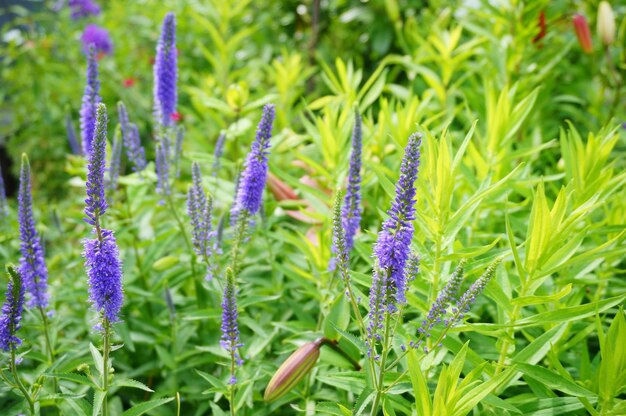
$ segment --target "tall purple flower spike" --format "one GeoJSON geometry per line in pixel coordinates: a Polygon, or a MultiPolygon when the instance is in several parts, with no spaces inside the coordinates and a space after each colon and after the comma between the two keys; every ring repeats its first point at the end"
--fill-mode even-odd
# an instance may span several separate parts
{"type": "Polygon", "coordinates": [[[26,291],[30,294],[30,298],[27,305],[30,309],[35,307],[46,308],[48,305],[47,281],[48,273],[44,256],[44,252],[39,235],[35,227],[32,205],[30,165],[27,156],[23,153],[20,176],[20,183],[18,197],[18,215],[20,238],[21,243],[20,248],[22,256],[20,260],[19,272],[22,277],[26,291]]]}
{"type": "Polygon", "coordinates": [[[90,153],[95,129],[96,113],[97,106],[101,101],[99,94],[100,84],[98,77],[98,65],[95,56],[94,48],[90,48],[87,59],[87,81],[85,87],[80,114],[80,124],[83,152],[86,156],[90,153]]]}
{"type": "Polygon", "coordinates": [[[96,310],[102,313],[105,320],[111,323],[119,320],[119,314],[123,301],[122,278],[122,267],[116,240],[112,231],[102,228],[100,222],[101,216],[105,214],[107,207],[107,202],[105,196],[104,180],[106,157],[107,112],[104,104],[98,104],[95,137],[93,143],[93,148],[88,158],[86,213],[85,221],[94,227],[93,231],[96,235],[95,239],[84,239],[84,250],[83,254],[89,280],[89,298],[96,310]]]}
{"type": "Polygon", "coordinates": [[[169,126],[173,123],[172,116],[176,112],[177,98],[177,60],[176,37],[176,23],[174,13],[170,12],[165,16],[160,37],[156,49],[156,56],[154,66],[154,95],[155,115],[159,123],[163,126],[169,126]]]}
{"type": "Polygon", "coordinates": [[[263,191],[264,191],[267,178],[268,168],[268,160],[267,156],[269,153],[270,141],[275,113],[273,104],[266,104],[263,109],[263,114],[257,129],[256,137],[247,156],[244,168],[239,181],[236,200],[231,211],[231,224],[236,224],[239,214],[244,213],[248,217],[255,215],[261,207],[263,191]]]}

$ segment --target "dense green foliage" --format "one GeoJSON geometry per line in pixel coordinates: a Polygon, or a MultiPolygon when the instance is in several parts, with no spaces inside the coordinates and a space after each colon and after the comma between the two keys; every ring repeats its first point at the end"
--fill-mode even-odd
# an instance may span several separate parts
{"type": "MultiPolygon", "coordinates": [[[[325,335],[364,367],[369,362],[341,281],[328,267],[331,257],[333,193],[346,184],[355,107],[363,114],[363,220],[351,256],[352,280],[363,312],[367,312],[372,266],[372,247],[394,194],[403,149],[411,132],[423,132],[413,247],[421,257],[420,273],[408,290],[406,307],[391,347],[392,357],[402,357],[384,378],[388,386],[379,409],[386,415],[547,415],[626,415],[626,324],[621,306],[626,299],[626,131],[626,85],[626,7],[613,5],[618,27],[615,42],[605,47],[596,33],[597,2],[547,1],[322,1],[318,23],[313,20],[312,1],[108,1],[96,21],[111,32],[115,52],[100,59],[101,95],[110,112],[109,140],[117,124],[115,104],[122,99],[139,128],[149,161],[154,160],[151,62],[163,15],[176,12],[179,58],[179,109],[186,132],[180,178],[173,180],[173,204],[159,205],[153,162],[141,177],[127,168],[114,195],[105,226],[115,231],[124,266],[124,319],[114,326],[113,379],[108,411],[114,416],[136,405],[155,415],[185,415],[228,415],[229,354],[219,345],[223,275],[208,282],[185,240],[190,230],[185,203],[192,161],[198,161],[215,204],[216,221],[226,218],[219,266],[227,266],[234,232],[227,221],[236,181],[264,104],[274,102],[277,111],[263,211],[240,255],[239,316],[244,364],[239,370],[234,407],[240,415],[293,414],[370,414],[375,388],[362,370],[328,346],[321,347],[320,361],[290,393],[268,404],[262,396],[273,373],[296,347],[325,335]],[[454,327],[434,353],[400,351],[412,338],[435,297],[461,259],[467,259],[465,289],[498,257],[504,260],[462,324],[454,327]],[[570,17],[582,12],[591,25],[594,51],[586,55],[578,44],[570,17]],[[227,141],[218,175],[210,176],[216,139],[221,131],[227,131],[227,141]],[[536,42],[540,12],[546,13],[546,35],[536,42]]],[[[71,21],[68,10],[52,11],[52,0],[33,13],[16,7],[17,18],[3,27],[0,48],[0,146],[6,146],[16,175],[22,151],[31,158],[35,217],[44,240],[49,271],[52,338],[56,359],[49,364],[39,313],[24,312],[20,373],[27,384],[40,383],[39,404],[42,414],[91,414],[95,400],[92,377],[99,378],[101,334],[93,329],[97,315],[89,309],[81,240],[90,237],[90,227],[83,222],[85,171],[84,158],[69,154],[64,118],[69,111],[76,126],[85,77],[85,59],[79,39],[85,21],[71,21]]],[[[0,222],[0,264],[19,262],[16,198],[9,198],[9,215],[0,222]]],[[[0,414],[13,415],[26,411],[20,392],[0,382],[0,414]]],[[[3,368],[10,357],[3,352],[0,363],[3,368]]]]}

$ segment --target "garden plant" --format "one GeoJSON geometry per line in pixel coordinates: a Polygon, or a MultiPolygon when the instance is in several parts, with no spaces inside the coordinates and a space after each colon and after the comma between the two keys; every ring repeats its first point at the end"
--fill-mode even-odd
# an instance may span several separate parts
{"type": "Polygon", "coordinates": [[[178,1],[16,0],[0,4],[0,299],[0,415],[405,415],[428,416],[499,415],[626,415],[626,3],[590,0],[433,0],[202,0],[178,1]]]}

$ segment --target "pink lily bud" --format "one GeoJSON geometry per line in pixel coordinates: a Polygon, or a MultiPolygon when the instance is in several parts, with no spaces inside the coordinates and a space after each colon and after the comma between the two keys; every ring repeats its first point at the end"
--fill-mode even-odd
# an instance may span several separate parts
{"type": "Polygon", "coordinates": [[[583,15],[575,14],[573,20],[574,29],[580,45],[582,49],[585,53],[589,54],[593,52],[593,48],[591,36],[589,27],[586,19],[583,15]]]}
{"type": "Polygon", "coordinates": [[[268,402],[273,401],[281,397],[288,392],[302,380],[314,366],[318,359],[320,354],[320,349],[324,342],[324,337],[317,340],[304,344],[289,356],[287,360],[282,364],[273,376],[268,385],[265,391],[264,400],[268,402]]]}

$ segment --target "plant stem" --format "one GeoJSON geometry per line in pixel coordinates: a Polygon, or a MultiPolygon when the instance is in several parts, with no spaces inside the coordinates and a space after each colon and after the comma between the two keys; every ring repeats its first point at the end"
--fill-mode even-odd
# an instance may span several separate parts
{"type": "Polygon", "coordinates": [[[15,349],[13,346],[11,349],[11,371],[19,389],[28,403],[30,412],[31,415],[35,416],[35,406],[34,401],[30,394],[23,384],[17,373],[17,369],[15,349]]]}
{"type": "Polygon", "coordinates": [[[377,384],[376,389],[377,390],[373,405],[372,404],[371,416],[375,416],[378,414],[378,410],[384,391],[384,385],[385,363],[388,354],[390,334],[390,313],[385,311],[385,329],[383,347],[381,354],[381,362],[379,368],[378,380],[377,384]]]}
{"type": "Polygon", "coordinates": [[[179,227],[181,233],[184,239],[188,249],[188,251],[191,255],[190,265],[196,293],[197,304],[200,309],[204,309],[206,306],[206,297],[201,283],[198,279],[195,266],[196,258],[194,248],[190,241],[185,229],[185,226],[178,214],[175,208],[171,194],[166,194],[166,198],[171,212],[179,227]]]}
{"type": "Polygon", "coordinates": [[[231,346],[231,368],[230,366],[231,377],[229,389],[230,413],[231,416],[235,416],[236,412],[235,405],[235,368],[236,364],[235,351],[236,351],[234,346],[231,346]]]}
{"type": "MultiPolygon", "coordinates": [[[[49,335],[49,328],[47,316],[43,308],[44,307],[39,306],[38,308],[41,316],[44,329],[45,340],[46,346],[47,356],[48,354],[49,366],[54,362],[54,351],[52,347],[51,339],[49,335]]],[[[56,377],[53,377],[52,380],[53,394],[58,390],[58,386],[56,377]]]]}
{"type": "Polygon", "coordinates": [[[107,318],[105,317],[103,322],[104,326],[103,353],[103,385],[104,397],[102,407],[102,416],[108,416],[108,405],[107,401],[109,381],[109,365],[110,343],[110,324],[107,318]]]}

